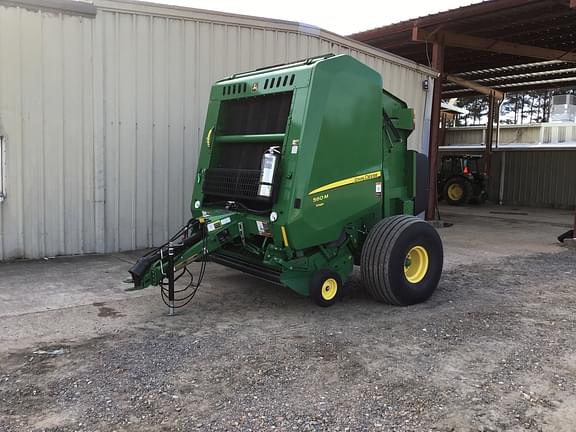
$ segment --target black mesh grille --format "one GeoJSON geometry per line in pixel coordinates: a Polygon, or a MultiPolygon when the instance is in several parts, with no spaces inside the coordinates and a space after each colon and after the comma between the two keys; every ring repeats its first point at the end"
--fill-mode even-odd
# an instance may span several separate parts
{"type": "Polygon", "coordinates": [[[206,171],[203,186],[203,190],[204,194],[217,197],[228,200],[238,200],[239,198],[250,199],[259,199],[258,192],[258,188],[261,170],[232,169],[211,168],[206,171]]]}
{"type": "MultiPolygon", "coordinates": [[[[235,201],[245,206],[255,210],[261,211],[270,209],[276,197],[275,188],[271,197],[258,197],[258,190],[261,170],[260,169],[263,154],[272,146],[281,148],[282,144],[278,142],[263,142],[259,140],[252,142],[244,142],[237,140],[241,142],[216,142],[210,162],[210,167],[206,170],[203,183],[204,203],[220,203],[224,201],[235,201]]],[[[292,92],[285,92],[259,96],[253,96],[230,100],[226,100],[221,102],[216,130],[217,136],[264,134],[276,134],[285,133],[292,100],[292,92]]]]}
{"type": "Polygon", "coordinates": [[[221,102],[220,111],[218,121],[218,134],[225,135],[262,134],[269,133],[285,133],[287,122],[290,110],[292,98],[292,92],[284,92],[267,95],[241,98],[242,99],[226,100],[221,102]]]}
{"type": "Polygon", "coordinates": [[[213,160],[211,166],[215,168],[224,168],[237,169],[256,170],[260,169],[262,157],[268,148],[275,145],[274,143],[261,143],[248,142],[244,143],[220,143],[214,151],[213,160]]]}

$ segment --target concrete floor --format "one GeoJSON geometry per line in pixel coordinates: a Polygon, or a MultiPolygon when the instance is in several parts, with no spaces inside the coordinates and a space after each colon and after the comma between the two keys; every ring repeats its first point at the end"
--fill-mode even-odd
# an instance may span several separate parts
{"type": "Polygon", "coordinates": [[[445,243],[447,267],[454,264],[467,264],[516,255],[525,255],[542,252],[555,252],[560,246],[556,238],[572,227],[575,212],[567,210],[533,208],[506,206],[485,205],[462,207],[440,206],[440,213],[443,220],[455,224],[449,228],[442,229],[441,233],[445,243]]]}
{"type": "Polygon", "coordinates": [[[450,226],[440,229],[445,251],[445,269],[438,291],[426,302],[403,309],[376,303],[366,294],[357,269],[351,277],[343,301],[328,309],[318,308],[304,297],[210,262],[203,285],[192,303],[170,318],[156,288],[129,292],[126,273],[139,252],[0,263],[0,431],[67,431],[217,430],[327,430],[468,431],[472,430],[571,431],[576,418],[576,327],[575,252],[556,242],[556,237],[568,229],[574,215],[567,211],[482,206],[464,208],[440,207],[443,220],[450,226]]]}
{"type": "MultiPolygon", "coordinates": [[[[124,282],[128,276],[127,270],[140,253],[140,251],[105,255],[65,257],[41,260],[28,260],[0,263],[0,351],[23,347],[60,338],[72,340],[121,330],[124,326],[140,324],[145,317],[166,313],[155,288],[138,291],[127,291],[131,284],[124,282]],[[116,311],[115,320],[102,320],[109,309],[116,311]]],[[[478,263],[496,262],[504,257],[556,251],[563,247],[555,240],[558,235],[570,228],[574,213],[566,210],[487,206],[458,207],[440,206],[442,220],[453,225],[440,229],[445,249],[445,271],[457,266],[478,263]]],[[[208,292],[216,285],[227,283],[249,286],[255,283],[254,279],[239,272],[210,263],[203,284],[202,291],[208,292]]]]}

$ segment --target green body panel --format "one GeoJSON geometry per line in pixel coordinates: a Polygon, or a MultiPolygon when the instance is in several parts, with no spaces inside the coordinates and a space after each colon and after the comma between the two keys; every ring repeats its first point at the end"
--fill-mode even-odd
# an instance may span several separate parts
{"type": "MultiPolygon", "coordinates": [[[[304,295],[308,295],[308,283],[315,270],[328,268],[337,272],[346,281],[361,250],[366,234],[375,223],[387,216],[413,213],[415,192],[415,153],[407,150],[406,140],[413,128],[413,115],[404,102],[382,90],[382,77],[376,72],[348,55],[324,57],[237,75],[217,83],[212,88],[198,164],[198,170],[192,198],[192,215],[196,218],[204,218],[206,226],[224,220],[228,223],[206,231],[208,238],[176,256],[177,268],[200,257],[207,243],[207,254],[216,251],[223,256],[243,261],[246,265],[267,269],[278,274],[279,282],[304,295]],[[204,191],[208,173],[214,170],[216,162],[234,145],[278,146],[280,153],[276,179],[274,183],[275,201],[263,211],[255,211],[233,204],[206,202],[204,191]],[[291,94],[285,130],[265,131],[261,133],[223,133],[223,104],[250,102],[249,98],[291,94]],[[270,216],[273,211],[277,217],[273,222],[270,216]]],[[[146,279],[150,285],[158,283],[163,275],[157,262],[150,270],[155,275],[146,279]]]]}
{"type": "Polygon", "coordinates": [[[340,56],[329,61],[319,62],[313,71],[309,88],[298,91],[307,94],[306,103],[302,105],[292,119],[291,128],[297,119],[300,143],[298,155],[290,155],[288,176],[293,172],[292,179],[285,178],[286,186],[282,187],[279,204],[285,210],[278,222],[285,225],[290,237],[290,244],[296,249],[303,249],[334,241],[340,236],[345,225],[370,214],[378,221],[381,217],[381,198],[377,196],[375,188],[378,178],[311,193],[315,190],[340,181],[380,171],[382,166],[381,90],[382,80],[379,74],[348,56],[340,56]],[[296,198],[302,199],[302,209],[294,209],[292,204],[296,198]]]}

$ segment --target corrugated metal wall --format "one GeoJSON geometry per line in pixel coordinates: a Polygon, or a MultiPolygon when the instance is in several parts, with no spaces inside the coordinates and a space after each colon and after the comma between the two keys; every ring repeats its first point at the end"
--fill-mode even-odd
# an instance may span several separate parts
{"type": "Polygon", "coordinates": [[[6,149],[6,200],[0,204],[0,258],[49,256],[64,253],[94,252],[97,246],[95,225],[94,184],[94,88],[92,55],[93,39],[92,19],[55,13],[39,13],[16,7],[0,7],[0,132],[5,135],[6,149]]]}
{"type": "Polygon", "coordinates": [[[291,23],[132,2],[96,1],[97,13],[93,18],[69,13],[4,6],[0,0],[0,132],[6,136],[7,156],[7,198],[0,206],[0,259],[128,250],[160,244],[187,219],[198,148],[211,83],[232,73],[330,52],[350,54],[382,73],[385,87],[408,102],[415,109],[417,128],[410,141],[411,148],[426,147],[431,93],[422,90],[422,83],[431,73],[428,69],[328,32],[291,23]]]}
{"type": "Polygon", "coordinates": [[[571,149],[566,151],[520,151],[506,152],[505,159],[503,198],[504,203],[511,204],[524,204],[534,206],[540,206],[566,208],[574,208],[576,204],[576,151],[571,149]]]}
{"type": "MultiPolygon", "coordinates": [[[[488,183],[488,196],[490,201],[497,203],[501,200],[503,204],[539,207],[550,207],[572,209],[576,207],[576,150],[528,150],[500,151],[494,152],[492,158],[492,176],[488,183]]],[[[452,150],[448,148],[441,149],[441,154],[483,154],[483,150],[452,150]]]]}

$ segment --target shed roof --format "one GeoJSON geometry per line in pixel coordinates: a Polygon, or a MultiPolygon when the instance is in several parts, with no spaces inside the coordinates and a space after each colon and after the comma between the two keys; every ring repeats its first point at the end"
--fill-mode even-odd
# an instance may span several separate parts
{"type": "MultiPolygon", "coordinates": [[[[534,52],[539,48],[549,49],[552,56],[546,59],[535,57],[488,51],[497,48],[497,44],[485,46],[480,50],[456,46],[447,46],[445,54],[445,72],[506,92],[531,89],[576,86],[576,0],[487,0],[479,3],[405,21],[351,35],[355,39],[428,66],[431,58],[430,44],[412,40],[413,27],[417,27],[429,33],[447,32],[495,41],[501,41],[533,47],[534,52]]],[[[470,90],[461,88],[451,83],[445,83],[444,96],[456,96],[470,94],[470,90]]]]}

